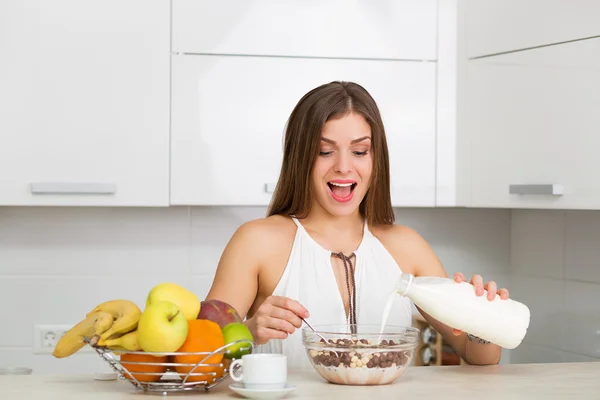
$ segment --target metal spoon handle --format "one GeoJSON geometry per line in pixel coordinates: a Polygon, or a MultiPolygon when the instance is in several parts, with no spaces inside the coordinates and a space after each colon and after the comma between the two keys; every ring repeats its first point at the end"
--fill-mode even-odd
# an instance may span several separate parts
{"type": "MultiPolygon", "coordinates": [[[[331,343],[316,331],[304,318],[300,317],[303,322],[318,336],[326,343],[331,343]]],[[[339,357],[339,354],[335,351],[332,350],[333,354],[335,354],[336,357],[339,357]]]]}
{"type": "Polygon", "coordinates": [[[317,335],[327,343],[328,343],[327,339],[326,339],[321,335],[317,332],[315,330],[304,318],[300,317],[303,322],[317,335]]]}

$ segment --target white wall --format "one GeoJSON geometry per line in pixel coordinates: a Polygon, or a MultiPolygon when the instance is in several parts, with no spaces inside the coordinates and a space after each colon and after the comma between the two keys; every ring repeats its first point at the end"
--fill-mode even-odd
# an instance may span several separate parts
{"type": "Polygon", "coordinates": [[[530,328],[523,344],[511,352],[511,363],[588,361],[600,359],[600,237],[600,211],[513,210],[511,214],[511,296],[529,305],[532,315],[530,328]]]}
{"type": "MultiPolygon", "coordinates": [[[[203,297],[207,292],[220,254],[229,237],[240,224],[250,219],[264,216],[264,208],[113,208],[0,208],[0,302],[3,306],[0,336],[0,366],[15,365],[32,366],[36,372],[91,372],[107,368],[96,354],[79,354],[61,361],[46,355],[32,355],[33,324],[73,324],[98,302],[118,297],[130,298],[142,306],[148,289],[160,281],[171,280],[184,284],[203,297]]],[[[532,311],[531,327],[522,346],[504,355],[502,363],[587,361],[600,358],[600,248],[596,234],[600,229],[600,211],[488,210],[458,209],[397,209],[398,222],[412,226],[429,241],[450,275],[459,270],[469,275],[477,272],[509,288],[512,298],[525,302],[532,311]]]]}
{"type": "MultiPolygon", "coordinates": [[[[161,209],[143,208],[46,208],[0,207],[0,302],[3,306],[0,336],[0,366],[16,365],[33,367],[36,373],[61,372],[91,372],[108,369],[95,353],[79,353],[69,358],[58,360],[49,355],[32,355],[33,324],[73,324],[98,303],[115,298],[128,298],[143,306],[147,291],[155,284],[168,280],[184,284],[202,297],[207,293],[221,252],[233,232],[243,221],[264,216],[265,208],[178,207],[161,209]]],[[[479,271],[485,278],[508,282],[510,212],[500,210],[433,209],[398,210],[398,221],[417,229],[431,244],[450,274],[460,270],[468,275],[479,271]]]]}

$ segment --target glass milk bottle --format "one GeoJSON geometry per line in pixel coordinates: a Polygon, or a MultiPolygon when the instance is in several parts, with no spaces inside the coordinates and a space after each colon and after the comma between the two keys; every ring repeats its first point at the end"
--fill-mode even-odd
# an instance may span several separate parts
{"type": "Polygon", "coordinates": [[[530,309],[525,305],[511,299],[503,300],[497,295],[493,301],[487,300],[487,291],[481,296],[476,296],[475,290],[472,284],[465,282],[458,283],[449,278],[433,277],[415,277],[410,274],[402,273],[396,288],[397,293],[410,298],[416,305],[432,317],[448,326],[479,337],[507,349],[513,349],[519,346],[525,335],[530,321],[530,309]]]}

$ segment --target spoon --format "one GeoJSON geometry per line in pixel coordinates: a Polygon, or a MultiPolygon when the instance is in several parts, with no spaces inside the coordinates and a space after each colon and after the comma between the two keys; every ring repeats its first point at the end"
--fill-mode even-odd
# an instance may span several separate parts
{"type": "Polygon", "coordinates": [[[327,343],[329,343],[330,342],[326,339],[315,330],[304,318],[300,317],[301,320],[317,335],[327,343]]]}
{"type": "MultiPolygon", "coordinates": [[[[304,318],[300,317],[299,317],[315,334],[325,341],[326,344],[330,344],[330,342],[317,332],[304,318]]],[[[336,355],[334,356],[339,357],[339,355],[336,351],[332,350],[331,351],[336,355]]]]}

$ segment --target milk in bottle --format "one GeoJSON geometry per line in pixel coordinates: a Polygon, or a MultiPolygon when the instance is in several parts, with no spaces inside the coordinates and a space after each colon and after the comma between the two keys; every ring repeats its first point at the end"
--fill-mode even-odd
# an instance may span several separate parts
{"type": "Polygon", "coordinates": [[[498,294],[493,301],[487,300],[487,291],[481,296],[477,296],[473,285],[467,282],[458,283],[451,278],[431,277],[415,277],[410,274],[402,273],[396,288],[398,294],[409,297],[416,305],[432,317],[448,326],[479,337],[507,349],[513,349],[519,346],[525,335],[530,322],[530,310],[526,305],[511,299],[502,300],[498,294]]]}

